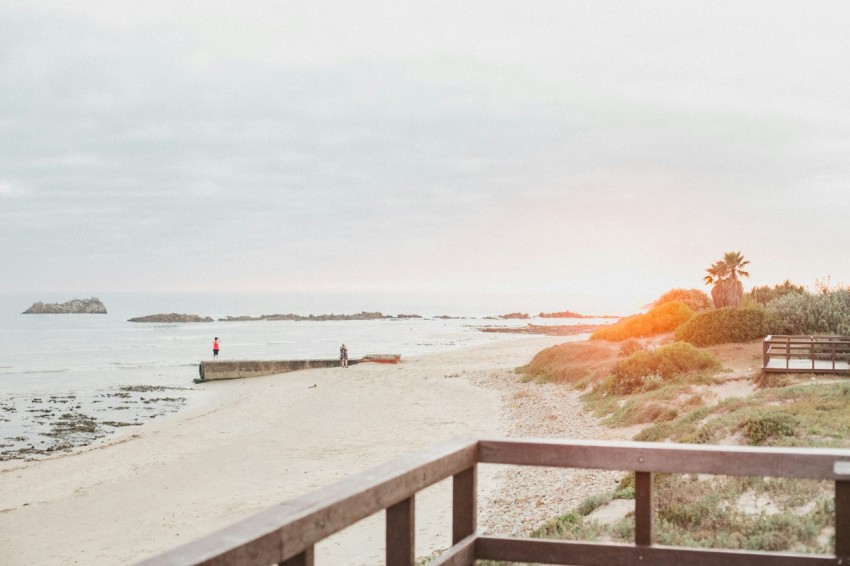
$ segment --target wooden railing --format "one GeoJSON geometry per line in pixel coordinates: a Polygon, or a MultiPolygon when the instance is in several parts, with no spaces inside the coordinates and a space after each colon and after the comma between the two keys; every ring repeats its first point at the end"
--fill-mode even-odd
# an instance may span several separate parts
{"type": "Polygon", "coordinates": [[[380,510],[386,511],[386,565],[414,565],[415,493],[446,478],[453,477],[452,545],[432,565],[472,566],[476,559],[578,565],[657,565],[702,564],[724,566],[751,565],[795,565],[850,564],[850,450],[756,448],[659,443],[501,439],[454,439],[377,467],[310,494],[280,504],[225,529],[140,563],[145,566],[184,565],[261,565],[313,566],[314,545],[332,534],[380,510]],[[825,555],[656,546],[653,541],[654,473],[695,473],[740,476],[803,478],[835,481],[835,554],[825,555]],[[478,463],[632,471],[636,472],[635,544],[563,541],[486,536],[476,531],[476,480],[478,463]]]}
{"type": "Polygon", "coordinates": [[[816,335],[812,336],[790,335],[768,335],[763,342],[763,372],[800,373],[850,373],[850,337],[834,335],[816,335]]]}

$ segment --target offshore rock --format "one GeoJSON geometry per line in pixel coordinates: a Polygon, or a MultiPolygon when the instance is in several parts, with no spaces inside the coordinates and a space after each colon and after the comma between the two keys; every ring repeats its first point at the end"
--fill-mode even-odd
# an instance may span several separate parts
{"type": "Polygon", "coordinates": [[[104,304],[98,299],[93,297],[88,299],[74,299],[64,303],[47,303],[37,302],[21,314],[108,314],[104,304]]]}
{"type": "Polygon", "coordinates": [[[212,317],[203,317],[195,315],[172,313],[163,313],[128,319],[129,322],[146,323],[194,323],[213,322],[212,317]]]}

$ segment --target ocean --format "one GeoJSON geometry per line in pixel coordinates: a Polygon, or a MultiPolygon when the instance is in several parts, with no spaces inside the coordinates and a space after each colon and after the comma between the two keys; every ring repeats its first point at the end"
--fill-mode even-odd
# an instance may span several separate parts
{"type": "Polygon", "coordinates": [[[219,337],[222,359],[337,359],[340,345],[345,342],[352,360],[368,354],[400,354],[406,357],[516,338],[523,335],[480,332],[482,326],[601,324],[611,320],[571,319],[494,320],[485,318],[499,313],[463,313],[463,318],[443,319],[436,316],[456,314],[433,309],[418,313],[414,304],[397,311],[382,310],[373,304],[351,305],[364,298],[293,295],[239,295],[97,294],[107,307],[107,315],[21,315],[34,301],[63,302],[86,295],[36,296],[25,294],[0,294],[0,459],[33,458],[86,445],[125,426],[141,426],[152,419],[202,401],[206,386],[193,384],[200,361],[211,359],[212,338],[219,337]],[[214,317],[287,313],[303,314],[353,314],[363,311],[380,311],[387,315],[420,314],[422,319],[386,319],[362,321],[257,321],[180,324],[132,323],[130,317],[172,312],[214,317]]]}

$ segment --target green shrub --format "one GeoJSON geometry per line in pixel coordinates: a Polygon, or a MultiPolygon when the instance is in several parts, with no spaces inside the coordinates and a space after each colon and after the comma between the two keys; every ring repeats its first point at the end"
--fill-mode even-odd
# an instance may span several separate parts
{"type": "Polygon", "coordinates": [[[776,317],[770,312],[760,307],[749,307],[743,308],[728,307],[700,313],[677,329],[675,333],[676,340],[688,342],[697,346],[703,346],[735,342],[748,342],[780,331],[781,325],[776,317]]]}
{"type": "Polygon", "coordinates": [[[677,301],[683,303],[696,312],[708,310],[714,307],[709,296],[703,291],[699,289],[688,289],[676,288],[665,293],[654,302],[654,307],[665,303],[677,301]]]}
{"type": "Polygon", "coordinates": [[[780,413],[770,413],[762,415],[755,415],[748,418],[742,423],[744,434],[752,445],[762,445],[767,440],[772,437],[781,436],[794,436],[796,431],[799,426],[799,422],[791,415],[780,413]]]}
{"type": "Polygon", "coordinates": [[[774,285],[773,287],[767,286],[755,286],[746,296],[763,307],[772,301],[779,298],[792,293],[801,294],[806,294],[805,288],[801,285],[795,285],[786,279],[782,284],[774,285]]]}
{"type": "Polygon", "coordinates": [[[714,355],[683,342],[666,345],[653,351],[639,351],[617,363],[613,368],[611,379],[606,383],[609,393],[620,395],[629,394],[647,387],[653,388],[665,381],[670,381],[683,374],[702,371],[719,371],[722,367],[720,360],[714,355]]]}
{"type": "Polygon", "coordinates": [[[625,318],[612,325],[601,328],[592,334],[591,339],[602,339],[612,341],[620,341],[632,338],[645,337],[672,331],[694,316],[694,311],[683,303],[675,301],[655,306],[646,313],[625,318]]]}
{"type": "Polygon", "coordinates": [[[842,289],[833,291],[829,291],[816,295],[791,293],[769,302],[767,309],[781,321],[780,333],[809,335],[814,334],[833,334],[850,335],[850,290],[842,289]]]}
{"type": "Polygon", "coordinates": [[[639,340],[634,338],[630,338],[623,342],[619,350],[619,357],[627,357],[639,351],[642,351],[646,349],[646,345],[639,340]]]}

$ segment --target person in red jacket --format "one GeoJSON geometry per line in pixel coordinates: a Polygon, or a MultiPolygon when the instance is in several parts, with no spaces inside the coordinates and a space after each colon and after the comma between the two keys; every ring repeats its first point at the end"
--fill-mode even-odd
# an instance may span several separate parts
{"type": "Polygon", "coordinates": [[[213,355],[215,359],[218,355],[219,351],[219,346],[218,337],[214,337],[213,348],[213,355]]]}

